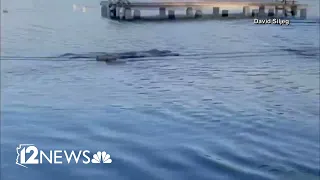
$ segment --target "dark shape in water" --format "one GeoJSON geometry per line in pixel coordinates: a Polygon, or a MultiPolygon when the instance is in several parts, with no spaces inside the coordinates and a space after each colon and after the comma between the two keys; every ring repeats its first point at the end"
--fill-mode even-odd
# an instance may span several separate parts
{"type": "Polygon", "coordinates": [[[8,10],[4,9],[3,12],[4,13],[8,13],[8,10]]]}
{"type": "Polygon", "coordinates": [[[113,61],[119,59],[139,58],[152,57],[156,57],[175,56],[179,56],[179,54],[178,53],[174,53],[168,50],[164,50],[150,49],[152,50],[144,51],[134,51],[118,53],[110,53],[100,52],[80,53],[65,53],[61,55],[57,56],[57,58],[79,59],[90,59],[94,58],[98,61],[113,61]]]}
{"type": "Polygon", "coordinates": [[[320,56],[320,52],[318,48],[312,48],[308,47],[310,48],[302,48],[298,49],[290,48],[284,48],[280,50],[282,50],[290,53],[294,53],[293,54],[305,57],[318,57],[320,56]]]}
{"type": "Polygon", "coordinates": [[[163,50],[163,51],[155,49],[151,49],[153,50],[143,51],[136,51],[120,53],[112,53],[100,55],[99,54],[96,58],[97,61],[104,61],[108,62],[110,61],[114,61],[118,59],[123,59],[136,58],[155,57],[175,56],[179,56],[179,54],[178,53],[174,53],[168,50],[163,50]]]}

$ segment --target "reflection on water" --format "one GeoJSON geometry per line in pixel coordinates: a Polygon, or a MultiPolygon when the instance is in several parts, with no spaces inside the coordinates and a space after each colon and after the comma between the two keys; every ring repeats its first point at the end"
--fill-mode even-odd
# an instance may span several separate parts
{"type": "Polygon", "coordinates": [[[1,17],[1,179],[149,179],[244,179],[319,179],[319,102],[319,23],[294,22],[289,26],[265,25],[255,25],[250,20],[165,23],[119,23],[101,19],[99,10],[89,10],[85,13],[72,11],[72,4],[87,4],[95,7],[99,2],[84,0],[78,2],[29,0],[25,1],[4,1],[9,12],[1,17]],[[36,165],[25,169],[15,165],[16,154],[15,147],[21,143],[32,143],[44,150],[56,149],[71,150],[87,149],[93,152],[105,150],[112,156],[112,164],[100,165],[63,164],[59,165],[36,165]],[[151,49],[168,50],[180,56],[133,58],[123,59],[118,63],[104,63],[95,60],[95,55],[144,52],[151,49]]]}

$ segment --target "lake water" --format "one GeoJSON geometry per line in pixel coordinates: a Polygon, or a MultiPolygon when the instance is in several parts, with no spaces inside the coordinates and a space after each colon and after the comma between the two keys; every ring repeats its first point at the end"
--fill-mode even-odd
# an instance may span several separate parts
{"type": "Polygon", "coordinates": [[[1,0],[1,9],[7,8],[9,13],[1,14],[1,180],[65,179],[155,180],[162,179],[182,180],[189,179],[202,180],[301,179],[316,180],[320,177],[319,112],[319,22],[318,14],[319,0],[303,1],[311,4],[309,16],[312,23],[302,22],[292,22],[289,26],[269,25],[255,25],[251,20],[231,21],[178,22],[148,23],[123,23],[113,22],[100,18],[99,1],[29,0],[1,0]],[[26,168],[16,165],[16,147],[20,144],[35,144],[37,148],[47,152],[53,149],[72,151],[87,150],[91,152],[105,151],[111,155],[112,164],[53,164],[30,165],[26,168]],[[69,59],[65,58],[44,58],[69,53],[79,53],[143,51],[148,49],[170,50],[181,55],[174,57],[159,57],[121,60],[117,63],[96,62],[94,58],[69,59]],[[73,11],[72,4],[89,6],[85,13],[78,10],[73,11]]]}

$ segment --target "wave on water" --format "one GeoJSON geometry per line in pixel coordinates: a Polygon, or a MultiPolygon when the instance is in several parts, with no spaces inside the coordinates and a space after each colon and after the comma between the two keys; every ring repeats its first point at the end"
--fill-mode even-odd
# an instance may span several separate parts
{"type": "Polygon", "coordinates": [[[286,52],[292,53],[299,56],[310,57],[320,57],[320,50],[317,48],[302,48],[298,49],[290,48],[284,48],[280,49],[286,52]]]}
{"type": "Polygon", "coordinates": [[[320,57],[320,49],[313,47],[301,47],[297,48],[291,47],[278,46],[271,50],[246,51],[230,52],[226,52],[194,53],[189,53],[183,54],[175,52],[168,50],[163,50],[153,49],[145,51],[134,51],[113,53],[101,52],[75,53],[66,53],[55,56],[0,56],[1,61],[6,60],[15,60],[38,61],[99,61],[110,62],[118,60],[136,61],[137,60],[143,58],[171,57],[177,56],[184,57],[190,57],[190,58],[199,56],[203,57],[218,58],[229,58],[250,57],[254,57],[266,55],[271,56],[287,56],[289,52],[289,54],[297,56],[302,56],[305,58],[309,58],[320,57]]]}
{"type": "Polygon", "coordinates": [[[180,55],[179,53],[175,53],[169,50],[165,50],[151,49],[152,50],[142,51],[134,51],[115,53],[98,52],[80,53],[66,53],[56,56],[47,56],[37,57],[15,56],[1,56],[1,60],[54,60],[73,60],[86,59],[86,60],[90,59],[100,61],[112,61],[120,59],[132,59],[136,58],[155,57],[177,56],[181,56],[180,55]]]}

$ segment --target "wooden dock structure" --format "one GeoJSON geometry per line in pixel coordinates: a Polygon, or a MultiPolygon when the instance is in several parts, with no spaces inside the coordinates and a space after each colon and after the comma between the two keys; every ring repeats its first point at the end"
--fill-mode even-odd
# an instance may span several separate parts
{"type": "Polygon", "coordinates": [[[176,20],[199,19],[235,19],[258,18],[285,18],[306,19],[307,15],[307,5],[303,4],[297,4],[297,2],[293,0],[286,0],[270,2],[244,2],[208,1],[186,2],[131,2],[127,0],[110,0],[106,1],[101,1],[100,5],[101,7],[101,17],[108,18],[115,20],[123,20],[127,21],[138,20],[176,20]],[[142,16],[140,10],[144,9],[159,9],[159,14],[155,16],[142,16]],[[242,8],[242,13],[229,13],[228,8],[242,8]],[[185,8],[185,15],[177,15],[174,10],[178,8],[185,8]],[[205,8],[212,8],[212,14],[203,14],[201,10],[205,8]]]}

